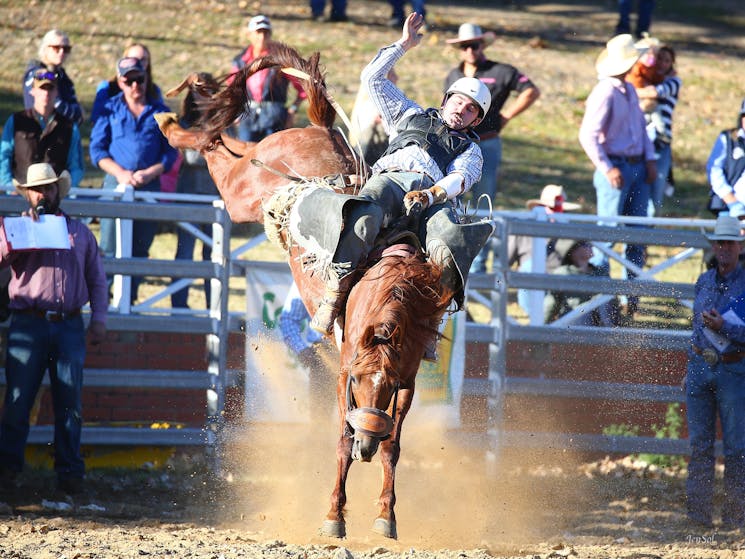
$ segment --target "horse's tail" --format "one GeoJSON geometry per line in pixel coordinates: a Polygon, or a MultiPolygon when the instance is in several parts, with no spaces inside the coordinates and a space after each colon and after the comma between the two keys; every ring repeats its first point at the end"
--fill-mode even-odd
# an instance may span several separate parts
{"type": "Polygon", "coordinates": [[[283,43],[273,43],[271,51],[268,55],[255,60],[234,74],[221,77],[222,88],[201,106],[203,113],[209,116],[200,123],[210,141],[215,140],[245,111],[248,99],[245,83],[248,77],[259,71],[272,67],[291,68],[299,71],[300,75],[306,75],[308,78],[300,77],[298,73],[294,73],[292,79],[299,80],[308,97],[309,104],[308,113],[309,119],[312,124],[328,128],[332,127],[336,116],[334,108],[324,94],[325,86],[324,77],[319,62],[321,53],[315,53],[307,60],[301,57],[296,50],[283,43]],[[231,81],[227,83],[229,76],[231,81]]]}

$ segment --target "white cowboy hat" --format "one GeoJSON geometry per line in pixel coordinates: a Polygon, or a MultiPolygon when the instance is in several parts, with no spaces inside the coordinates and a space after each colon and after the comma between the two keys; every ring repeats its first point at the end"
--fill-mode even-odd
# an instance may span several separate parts
{"type": "Polygon", "coordinates": [[[606,43],[606,48],[601,52],[596,61],[596,69],[599,77],[607,77],[618,76],[625,73],[630,70],[639,58],[648,50],[648,46],[637,46],[634,42],[633,37],[629,34],[622,34],[614,37],[606,43]]]}
{"type": "Polygon", "coordinates": [[[742,229],[743,223],[736,217],[728,215],[720,215],[717,219],[713,233],[706,236],[709,241],[727,240],[736,241],[744,241],[745,237],[742,233],[742,229]]]}
{"type": "Polygon", "coordinates": [[[49,163],[36,163],[29,166],[27,172],[27,179],[26,183],[21,183],[13,178],[13,183],[16,189],[30,188],[54,183],[58,182],[59,196],[60,200],[65,198],[69,192],[71,185],[71,175],[67,170],[63,170],[58,177],[52,167],[49,163]]]}
{"type": "Polygon", "coordinates": [[[465,23],[460,25],[458,32],[458,37],[455,39],[449,39],[445,42],[456,47],[463,43],[479,41],[483,42],[484,46],[492,45],[496,38],[496,34],[490,31],[483,32],[481,27],[471,23],[465,23]]]}
{"type": "Polygon", "coordinates": [[[648,32],[642,32],[642,38],[635,43],[635,48],[656,48],[661,46],[661,42],[658,38],[650,36],[648,32]]]}
{"type": "Polygon", "coordinates": [[[541,193],[540,199],[532,199],[527,201],[526,205],[528,209],[532,209],[537,206],[544,206],[556,212],[572,211],[580,209],[582,205],[575,203],[567,202],[563,187],[559,185],[548,184],[544,187],[541,193]],[[557,204],[557,198],[561,198],[561,203],[557,204]]]}

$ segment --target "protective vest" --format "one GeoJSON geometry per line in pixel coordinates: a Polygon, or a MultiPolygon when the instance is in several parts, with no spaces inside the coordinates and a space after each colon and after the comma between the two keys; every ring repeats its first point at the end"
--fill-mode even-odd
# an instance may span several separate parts
{"type": "Polygon", "coordinates": [[[416,145],[427,152],[441,170],[443,175],[447,175],[447,168],[452,161],[469,147],[473,140],[458,134],[451,134],[452,130],[448,127],[440,117],[437,109],[431,108],[425,112],[415,114],[401,121],[397,126],[398,135],[391,140],[385,156],[410,145],[416,145]]]}
{"type": "Polygon", "coordinates": [[[734,185],[738,178],[742,176],[745,171],[745,138],[738,136],[739,129],[733,129],[721,132],[726,136],[726,157],[723,168],[726,179],[729,185],[734,185]],[[740,148],[739,152],[740,156],[737,160],[733,157],[733,153],[738,146],[740,148]]]}
{"type": "Polygon", "coordinates": [[[13,116],[14,122],[14,147],[12,172],[15,179],[22,183],[26,181],[28,168],[32,163],[46,162],[52,165],[58,176],[67,166],[68,155],[71,143],[73,126],[71,121],[55,113],[53,118],[43,131],[32,110],[16,112],[13,116]]]}

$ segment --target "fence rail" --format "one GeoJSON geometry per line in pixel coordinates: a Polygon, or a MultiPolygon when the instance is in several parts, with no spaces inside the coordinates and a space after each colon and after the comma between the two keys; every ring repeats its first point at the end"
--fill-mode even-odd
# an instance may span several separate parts
{"type": "MultiPolygon", "coordinates": [[[[470,276],[468,298],[485,302],[492,312],[488,323],[467,323],[465,340],[490,344],[489,379],[466,379],[463,393],[487,396],[491,421],[485,436],[494,454],[502,448],[564,444],[567,448],[611,452],[687,453],[687,441],[637,437],[613,437],[575,433],[529,433],[505,431],[501,420],[505,396],[511,394],[656,402],[680,402],[683,394],[677,386],[523,378],[506,375],[506,344],[511,341],[683,350],[691,337],[688,330],[622,328],[622,336],[617,329],[573,325],[568,323],[542,324],[542,317],[530,316],[530,324],[522,324],[507,315],[508,289],[524,289],[538,291],[564,289],[579,293],[667,298],[684,303],[693,297],[693,284],[659,281],[653,274],[699,254],[708,245],[699,230],[714,225],[712,220],[654,220],[617,218],[618,224],[650,225],[655,229],[596,225],[597,217],[565,214],[560,222],[550,223],[534,212],[498,212],[494,218],[498,228],[491,242],[498,252],[493,273],[470,276]],[[680,248],[668,262],[646,271],[636,282],[614,278],[571,278],[509,270],[506,259],[508,235],[526,235],[534,238],[540,255],[546,238],[589,239],[598,247],[603,243],[636,243],[680,248]]],[[[177,332],[206,334],[211,358],[207,371],[160,371],[93,369],[86,371],[86,385],[205,389],[208,421],[202,429],[156,430],[121,427],[84,427],[83,444],[214,445],[220,432],[226,387],[237,384],[240,372],[226,370],[225,347],[227,332],[240,329],[244,317],[227,312],[228,292],[227,283],[230,276],[242,276],[246,263],[234,260],[239,251],[229,251],[230,223],[222,204],[203,198],[122,191],[114,195],[139,201],[96,200],[89,197],[100,193],[75,190],[76,199],[66,199],[62,205],[67,213],[75,217],[97,216],[127,220],[142,219],[172,222],[217,224],[210,240],[215,248],[212,262],[150,260],[127,257],[105,259],[106,272],[123,276],[140,275],[209,279],[218,290],[207,316],[177,314],[180,320],[171,320],[175,311],[142,305],[113,308],[107,324],[110,330],[177,332]]],[[[4,196],[0,214],[18,213],[26,207],[21,197],[4,196]]],[[[33,427],[29,441],[46,444],[52,440],[51,426],[33,427]]],[[[622,265],[628,265],[620,255],[610,255],[622,265]]],[[[543,270],[537,260],[533,269],[543,270]]],[[[121,253],[127,253],[125,238],[121,253]]]]}

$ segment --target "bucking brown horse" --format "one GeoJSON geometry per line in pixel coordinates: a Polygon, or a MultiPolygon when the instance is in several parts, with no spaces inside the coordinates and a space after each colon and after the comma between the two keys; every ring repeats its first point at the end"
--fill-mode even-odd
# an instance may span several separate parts
{"type": "MultiPolygon", "coordinates": [[[[317,53],[306,60],[287,45],[277,44],[271,55],[257,60],[237,74],[230,85],[223,85],[215,95],[205,94],[202,104],[205,117],[198,129],[181,129],[174,114],[158,115],[159,125],[173,147],[198,149],[203,155],[233,222],[265,222],[267,233],[289,251],[291,270],[309,312],[315,312],[324,284],[319,274],[304,265],[303,250],[292,238],[278,214],[289,215],[295,198],[291,194],[317,179],[340,192],[355,192],[356,177],[365,176],[364,164],[339,131],[332,128],[336,114],[331,97],[327,95],[317,53]],[[310,127],[280,131],[257,143],[245,143],[226,136],[224,132],[246,109],[245,79],[262,68],[277,67],[294,70],[308,95],[310,127]]],[[[337,333],[341,359],[337,390],[340,425],[337,447],[337,475],[329,512],[320,531],[327,536],[345,537],[346,479],[352,460],[369,462],[379,449],[383,471],[383,486],[373,530],[387,537],[397,538],[394,480],[399,455],[402,424],[413,400],[416,374],[426,346],[435,334],[453,294],[440,283],[441,269],[427,261],[421,247],[398,242],[394,247],[383,247],[362,267],[360,281],[352,288],[343,317],[343,333],[337,333]]],[[[199,89],[199,81],[191,77],[181,85],[199,89]]]]}

